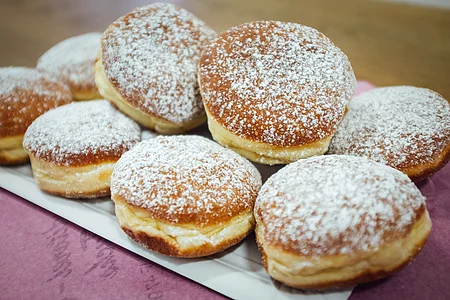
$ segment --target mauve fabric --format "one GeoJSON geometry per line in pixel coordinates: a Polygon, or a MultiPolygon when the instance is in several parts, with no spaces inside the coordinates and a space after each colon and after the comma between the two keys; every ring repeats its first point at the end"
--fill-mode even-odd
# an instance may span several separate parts
{"type": "Polygon", "coordinates": [[[0,218],[2,226],[0,226],[0,299],[60,299],[64,300],[101,299],[172,299],[212,300],[225,299],[221,295],[132,253],[89,232],[0,188],[0,218]]]}

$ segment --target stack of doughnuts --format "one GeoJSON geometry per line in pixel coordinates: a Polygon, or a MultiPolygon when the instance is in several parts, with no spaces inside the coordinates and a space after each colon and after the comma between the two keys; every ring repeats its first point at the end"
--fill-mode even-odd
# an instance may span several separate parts
{"type": "MultiPolygon", "coordinates": [[[[37,69],[0,67],[0,164],[22,163],[30,158],[35,181],[42,191],[65,197],[85,199],[111,195],[120,227],[129,237],[152,251],[170,256],[188,258],[211,255],[239,243],[254,229],[263,264],[271,277],[291,287],[305,289],[331,289],[362,283],[387,276],[407,265],[419,254],[432,228],[424,198],[412,181],[427,178],[450,160],[450,105],[442,96],[429,90],[412,87],[379,88],[352,99],[357,83],[348,57],[322,33],[304,25],[275,21],[256,21],[233,27],[218,35],[190,12],[167,3],[158,3],[136,9],[113,22],[103,34],[91,33],[68,39],[48,50],[38,61],[37,69]],[[214,141],[194,135],[159,136],[148,134],[141,138],[141,125],[159,134],[181,134],[206,122],[214,141]],[[266,165],[289,164],[263,183],[259,171],[247,160],[266,165]],[[72,99],[83,100],[98,98],[98,92],[105,100],[70,103],[72,99]]],[[[264,166],[271,173],[278,168],[264,166]]]]}

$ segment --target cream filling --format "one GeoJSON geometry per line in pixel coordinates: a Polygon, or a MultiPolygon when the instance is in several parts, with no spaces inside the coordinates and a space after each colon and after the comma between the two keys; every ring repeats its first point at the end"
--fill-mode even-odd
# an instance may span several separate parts
{"type": "Polygon", "coordinates": [[[426,210],[418,221],[417,220],[409,234],[402,238],[392,242],[383,245],[377,250],[373,252],[358,252],[347,255],[341,254],[315,257],[298,255],[281,250],[264,242],[264,226],[258,224],[255,231],[258,239],[266,255],[267,265],[267,270],[270,276],[288,285],[296,287],[308,287],[315,286],[332,282],[340,282],[355,279],[367,273],[388,272],[393,271],[415,256],[430,233],[431,227],[431,221],[428,213],[426,210]]]}
{"type": "Polygon", "coordinates": [[[122,228],[126,228],[134,232],[143,232],[149,236],[162,238],[174,246],[181,251],[190,251],[193,249],[200,248],[205,245],[217,246],[226,241],[235,239],[237,237],[245,235],[253,228],[255,223],[252,211],[250,212],[241,214],[224,223],[205,226],[202,227],[191,224],[173,224],[155,219],[144,209],[132,206],[128,204],[124,201],[113,195],[113,200],[115,203],[115,210],[117,219],[122,228]]]}
{"type": "Polygon", "coordinates": [[[203,115],[183,123],[184,124],[175,124],[165,120],[144,112],[133,106],[121,96],[108,80],[104,70],[101,58],[101,52],[100,50],[98,58],[95,64],[95,81],[100,94],[106,99],[112,102],[121,111],[142,125],[159,133],[166,134],[176,134],[184,132],[194,128],[204,123],[205,121],[205,116],[203,115]]]}
{"type": "Polygon", "coordinates": [[[17,136],[12,136],[0,138],[0,162],[2,161],[6,163],[22,162],[28,158],[28,156],[22,146],[23,135],[15,135],[17,136]]]}
{"type": "Polygon", "coordinates": [[[287,164],[303,158],[324,154],[327,150],[332,136],[326,138],[318,142],[300,146],[284,147],[275,146],[259,142],[255,142],[238,136],[221,126],[206,109],[209,129],[214,139],[219,143],[231,149],[250,160],[258,163],[274,165],[275,164],[287,164]]]}
{"type": "Polygon", "coordinates": [[[110,178],[116,162],[109,162],[76,167],[62,166],[51,163],[41,160],[30,154],[30,159],[35,180],[40,189],[48,192],[58,194],[70,196],[78,196],[83,197],[83,194],[90,195],[110,188],[110,178]]]}

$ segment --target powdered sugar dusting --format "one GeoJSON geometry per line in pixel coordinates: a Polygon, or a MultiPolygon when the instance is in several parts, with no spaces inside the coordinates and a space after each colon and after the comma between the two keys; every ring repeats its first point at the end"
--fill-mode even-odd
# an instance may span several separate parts
{"type": "Polygon", "coordinates": [[[386,238],[391,238],[406,233],[416,219],[418,210],[425,202],[425,198],[407,176],[396,170],[381,164],[359,157],[330,155],[301,160],[289,165],[271,177],[262,187],[255,205],[255,216],[258,224],[264,224],[265,231],[264,238],[271,244],[282,244],[289,250],[306,255],[346,254],[356,251],[367,251],[376,249],[384,243],[386,238]]]}
{"type": "Polygon", "coordinates": [[[329,153],[354,155],[365,157],[396,168],[410,167],[434,161],[450,143],[450,105],[442,96],[428,89],[408,86],[398,86],[373,89],[355,98],[350,102],[348,113],[340,125],[330,145],[329,153]]]}
{"type": "Polygon", "coordinates": [[[123,153],[140,141],[141,135],[139,126],[133,121],[121,113],[105,100],[97,100],[86,102],[78,102],[56,108],[46,113],[35,120],[28,129],[25,135],[23,144],[25,149],[31,152],[38,158],[46,158],[57,164],[64,165],[69,165],[81,157],[111,155],[119,157],[123,153]]]}
{"type": "Polygon", "coordinates": [[[342,118],[346,106],[356,87],[356,81],[350,64],[346,56],[326,37],[315,29],[298,24],[273,21],[258,21],[231,28],[223,33],[205,49],[200,62],[200,74],[201,90],[205,105],[209,112],[229,130],[242,137],[275,145],[290,146],[314,142],[331,135],[342,118]]]}
{"type": "Polygon", "coordinates": [[[57,44],[44,53],[39,59],[37,65],[38,69],[64,81],[74,89],[86,89],[95,87],[94,74],[94,62],[100,48],[100,40],[101,34],[93,32],[69,38],[57,44]]]}
{"type": "Polygon", "coordinates": [[[23,91],[30,91],[35,95],[41,97],[50,96],[63,98],[66,93],[58,93],[58,92],[45,87],[42,81],[57,82],[33,68],[19,67],[5,67],[0,69],[0,96],[3,101],[11,102],[20,101],[25,101],[21,95],[23,91]]]}
{"type": "Polygon", "coordinates": [[[32,121],[40,115],[54,107],[72,102],[72,97],[69,88],[65,85],[49,77],[35,69],[22,67],[5,67],[0,69],[0,136],[11,136],[24,133],[26,129],[32,121]]]}
{"type": "Polygon", "coordinates": [[[158,3],[135,9],[129,14],[117,20],[107,29],[102,38],[102,62],[108,78],[127,100],[145,112],[159,116],[169,121],[179,124],[201,116],[204,112],[197,81],[197,66],[200,54],[206,43],[216,36],[215,32],[189,12],[167,3],[158,3]]]}
{"type": "Polygon", "coordinates": [[[253,165],[232,151],[224,148],[214,142],[199,136],[160,136],[155,138],[141,142],[131,150],[122,156],[116,165],[111,179],[111,189],[113,197],[117,194],[125,198],[128,203],[147,209],[155,218],[159,218],[171,223],[178,223],[213,224],[218,221],[227,221],[238,214],[252,209],[259,189],[261,185],[261,176],[253,165]]]}
{"type": "Polygon", "coordinates": [[[141,138],[142,140],[146,140],[154,138],[158,136],[160,134],[157,134],[151,131],[144,129],[143,131],[142,129],[141,138]]]}

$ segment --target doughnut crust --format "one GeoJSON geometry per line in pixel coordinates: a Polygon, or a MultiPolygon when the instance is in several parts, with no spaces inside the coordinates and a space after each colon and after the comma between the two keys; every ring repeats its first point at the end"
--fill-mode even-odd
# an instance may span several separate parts
{"type": "Polygon", "coordinates": [[[121,113],[105,100],[96,100],[94,101],[73,103],[50,111],[35,120],[26,132],[23,143],[25,151],[29,154],[35,179],[40,189],[49,193],[69,198],[91,198],[110,195],[110,179],[115,163],[123,154],[140,141],[141,136],[139,125],[121,113]]]}
{"type": "Polygon", "coordinates": [[[284,168],[269,179],[260,190],[255,206],[256,238],[264,266],[271,277],[289,286],[304,289],[329,289],[349,286],[370,281],[388,276],[412,262],[424,245],[431,229],[431,221],[425,205],[425,198],[407,176],[392,168],[360,157],[331,155],[311,158],[293,163],[284,168]]]}
{"type": "Polygon", "coordinates": [[[5,165],[13,165],[25,163],[29,160],[28,156],[22,147],[23,135],[16,135],[18,136],[6,137],[0,138],[0,164],[5,165]]]}
{"type": "Polygon", "coordinates": [[[265,164],[285,164],[306,157],[323,154],[327,151],[329,142],[344,114],[347,103],[355,90],[356,80],[347,57],[326,37],[315,29],[298,24],[273,21],[257,21],[234,27],[220,34],[218,38],[208,45],[200,58],[199,68],[199,84],[208,120],[208,125],[214,139],[253,161],[265,164]]]}
{"type": "Polygon", "coordinates": [[[66,104],[72,101],[72,97],[70,91],[67,86],[51,78],[35,69],[20,67],[6,67],[0,69],[0,164],[18,164],[28,162],[28,156],[22,148],[23,135],[28,127],[38,116],[55,107],[66,104]]]}
{"type": "Polygon", "coordinates": [[[34,179],[42,191],[59,196],[69,198],[83,198],[85,199],[101,197],[110,195],[110,179],[115,163],[114,161],[98,163],[94,163],[83,166],[61,166],[57,164],[40,159],[30,153],[30,160],[32,167],[34,179]]]}
{"type": "Polygon", "coordinates": [[[261,182],[261,177],[255,167],[243,158],[211,141],[199,136],[160,136],[155,138],[141,142],[121,158],[115,167],[111,181],[112,198],[115,203],[116,217],[122,229],[133,239],[149,249],[162,254],[178,257],[195,257],[206,256],[223,250],[241,241],[254,227],[253,207],[261,182]]]}
{"type": "Polygon", "coordinates": [[[60,42],[45,52],[38,60],[37,65],[37,69],[50,75],[67,84],[70,87],[74,100],[88,100],[100,98],[94,79],[94,63],[100,47],[100,41],[101,33],[92,32],[69,38],[60,42]]]}
{"type": "Polygon", "coordinates": [[[450,159],[450,105],[442,96],[428,89],[409,86],[398,86],[392,87],[376,88],[356,97],[350,102],[348,112],[331,142],[329,152],[331,154],[345,154],[365,157],[392,167],[401,171],[407,175],[414,181],[420,181],[430,176],[443,167],[450,159]]]}
{"type": "Polygon", "coordinates": [[[180,133],[198,126],[205,122],[205,116],[197,80],[197,66],[200,54],[206,43],[215,37],[216,33],[189,12],[167,3],[157,3],[148,6],[137,8],[130,13],[120,18],[110,25],[103,35],[101,41],[101,49],[95,67],[95,80],[101,94],[126,114],[144,126],[159,133],[169,134],[180,133]]]}

